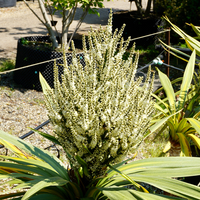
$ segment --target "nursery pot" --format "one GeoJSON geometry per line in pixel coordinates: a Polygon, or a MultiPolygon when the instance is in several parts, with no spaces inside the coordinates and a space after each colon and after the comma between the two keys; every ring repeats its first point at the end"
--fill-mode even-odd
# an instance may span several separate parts
{"type": "MultiPolygon", "coordinates": [[[[18,40],[17,52],[16,63],[15,68],[19,68],[25,66],[31,65],[36,63],[40,63],[34,66],[19,70],[15,71],[14,74],[14,81],[19,84],[23,86],[25,88],[34,89],[40,91],[42,90],[39,79],[39,73],[40,71],[43,76],[47,82],[50,86],[52,89],[54,86],[54,71],[53,73],[54,60],[52,61],[48,61],[49,60],[56,59],[57,67],[58,65],[59,76],[60,82],[61,80],[61,75],[63,72],[63,66],[59,64],[63,64],[62,53],[63,52],[49,51],[51,50],[46,51],[38,49],[33,46],[29,46],[24,44],[24,41],[28,41],[41,42],[50,42],[49,36],[35,36],[33,37],[28,37],[22,38],[18,40]],[[49,62],[42,63],[40,62],[45,62],[43,61],[47,61],[49,62]]],[[[66,53],[68,66],[69,65],[70,65],[72,61],[72,54],[70,53],[66,53]]],[[[84,66],[84,60],[83,53],[76,54],[80,59],[81,64],[84,66]]],[[[74,40],[76,46],[76,39],[75,41],[74,40]]]]}
{"type": "MultiPolygon", "coordinates": [[[[124,39],[127,39],[130,35],[131,37],[132,38],[130,39],[139,37],[158,32],[158,31],[162,30],[162,26],[163,22],[161,18],[157,18],[159,17],[152,15],[147,16],[149,17],[138,17],[138,13],[135,11],[119,11],[114,13],[113,14],[113,30],[114,32],[117,27],[119,31],[124,23],[125,24],[126,24],[123,34],[124,39]]],[[[146,47],[155,43],[155,36],[149,36],[151,37],[147,37],[140,39],[135,40],[130,43],[129,47],[132,46],[133,42],[136,42],[136,46],[139,46],[146,47]]]]}
{"type": "Polygon", "coordinates": [[[16,0],[0,0],[0,7],[11,7],[16,6],[16,0]]]}
{"type": "Polygon", "coordinates": [[[51,24],[52,26],[56,26],[57,22],[58,21],[53,21],[52,19],[51,24]]]}

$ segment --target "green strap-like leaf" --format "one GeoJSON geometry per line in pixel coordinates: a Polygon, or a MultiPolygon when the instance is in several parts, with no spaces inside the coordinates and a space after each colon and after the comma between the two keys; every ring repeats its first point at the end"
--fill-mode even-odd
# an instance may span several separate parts
{"type": "Polygon", "coordinates": [[[183,133],[181,132],[177,132],[177,136],[178,135],[181,148],[181,152],[180,156],[191,156],[191,152],[190,145],[187,139],[183,133]]]}
{"type": "Polygon", "coordinates": [[[190,137],[197,147],[200,149],[200,138],[196,136],[193,134],[188,134],[188,137],[190,137]]]}
{"type": "Polygon", "coordinates": [[[53,136],[48,134],[35,129],[30,128],[31,130],[39,134],[49,140],[56,144],[61,145],[59,141],[53,136]]]}
{"type": "Polygon", "coordinates": [[[42,88],[44,94],[47,94],[47,91],[52,89],[50,87],[40,72],[39,74],[39,78],[42,88]]]}
{"type": "Polygon", "coordinates": [[[196,130],[199,135],[200,135],[200,122],[197,120],[193,118],[186,118],[190,123],[195,130],[196,130]]]}
{"type": "Polygon", "coordinates": [[[188,91],[190,87],[193,76],[195,63],[196,53],[196,51],[194,50],[185,69],[184,75],[183,76],[183,80],[181,86],[181,91],[179,97],[179,101],[178,110],[182,109],[184,106],[187,94],[188,94],[188,91]]]}
{"type": "Polygon", "coordinates": [[[175,94],[172,86],[170,81],[168,77],[158,69],[156,70],[158,70],[159,78],[164,89],[167,96],[172,114],[175,113],[175,94]]]}
{"type": "MultiPolygon", "coordinates": [[[[12,199],[17,199],[15,197],[21,196],[26,192],[13,192],[15,193],[5,194],[0,194],[0,200],[4,200],[9,198],[12,197],[12,199]]],[[[21,197],[20,198],[21,200],[21,197]]]]}
{"type": "Polygon", "coordinates": [[[185,118],[184,118],[178,123],[178,127],[176,131],[179,132],[183,132],[183,129],[187,127],[190,128],[191,127],[185,118]]]}
{"type": "Polygon", "coordinates": [[[188,47],[193,51],[195,49],[197,51],[197,55],[200,55],[200,42],[189,35],[187,34],[177,26],[172,23],[167,17],[163,17],[172,25],[172,30],[173,30],[179,35],[186,41],[188,47]]]}
{"type": "Polygon", "coordinates": [[[174,197],[158,194],[154,193],[156,194],[147,193],[149,194],[145,193],[144,193],[137,191],[133,190],[129,190],[130,193],[134,195],[134,197],[136,197],[138,199],[153,200],[169,200],[170,197],[170,200],[182,200],[182,198],[174,197]]]}
{"type": "Polygon", "coordinates": [[[120,171],[119,170],[114,168],[110,165],[108,166],[113,170],[117,172],[122,176],[128,181],[134,185],[132,186],[135,186],[138,191],[142,191],[146,193],[149,193],[144,187],[137,183],[125,174],[120,171]]]}
{"type": "MultiPolygon", "coordinates": [[[[169,199],[169,196],[162,195],[156,194],[145,193],[131,189],[115,187],[112,187],[108,188],[99,188],[97,189],[101,190],[104,195],[108,197],[108,199],[113,200],[123,200],[121,199],[128,200],[160,200],[164,200],[169,199]]],[[[170,199],[182,200],[181,199],[183,198],[174,197],[170,197],[170,199]]]]}
{"type": "Polygon", "coordinates": [[[14,145],[20,149],[21,149],[29,154],[33,155],[39,158],[47,163],[58,172],[60,176],[69,180],[69,177],[67,173],[67,169],[66,169],[58,158],[52,154],[47,151],[41,149],[30,144],[23,140],[5,132],[0,130],[0,143],[2,138],[4,140],[14,145]]]}
{"type": "Polygon", "coordinates": [[[157,122],[149,128],[149,131],[146,131],[148,132],[144,135],[144,139],[145,138],[156,131],[156,130],[166,123],[170,118],[176,114],[177,114],[181,111],[179,111],[162,119],[157,122]]]}
{"type": "MultiPolygon", "coordinates": [[[[199,200],[200,188],[194,185],[179,181],[175,179],[159,177],[147,176],[133,175],[129,175],[130,177],[131,178],[137,182],[141,182],[149,184],[155,187],[174,195],[180,197],[187,199],[199,200]]],[[[121,180],[121,178],[119,176],[115,178],[121,180]]]]}
{"type": "Polygon", "coordinates": [[[28,173],[32,173],[40,175],[45,177],[49,177],[50,175],[49,173],[44,170],[43,169],[32,166],[27,166],[20,164],[14,163],[3,161],[4,162],[0,162],[0,169],[4,169],[15,172],[18,173],[16,172],[28,173]]]}
{"type": "Polygon", "coordinates": [[[160,40],[159,41],[163,44],[162,47],[171,54],[180,59],[186,62],[188,62],[190,56],[187,54],[183,53],[183,52],[176,49],[168,45],[167,45],[160,40]],[[181,56],[185,56],[183,57],[179,56],[178,54],[183,55],[181,56]],[[184,58],[185,57],[189,58],[188,59],[188,60],[184,58]],[[165,48],[166,45],[167,48],[165,48]],[[176,53],[173,53],[174,52],[176,53]]]}
{"type": "MultiPolygon", "coordinates": [[[[134,161],[122,166],[119,166],[117,169],[129,176],[129,174],[136,172],[133,170],[137,170],[139,169],[144,170],[150,168],[162,168],[160,167],[167,168],[178,168],[182,169],[183,168],[187,168],[188,170],[192,167],[196,167],[200,166],[200,160],[199,158],[191,157],[160,157],[156,158],[151,158],[134,161]]],[[[109,172],[106,178],[109,178],[117,174],[115,171],[110,171],[112,172],[109,172]]],[[[195,173],[194,175],[196,175],[195,173]]]]}
{"type": "Polygon", "coordinates": [[[38,194],[34,196],[33,196],[28,200],[62,200],[64,199],[56,195],[47,193],[41,193],[43,194],[38,194]]]}
{"type": "Polygon", "coordinates": [[[63,179],[60,177],[50,177],[52,178],[48,178],[43,180],[36,184],[30,189],[26,192],[22,199],[23,200],[24,200],[28,199],[39,191],[43,189],[44,188],[52,186],[62,186],[68,183],[68,181],[64,179],[63,179]]]}
{"type": "Polygon", "coordinates": [[[19,164],[21,164],[27,166],[37,167],[39,169],[43,170],[49,174],[49,176],[54,176],[59,175],[56,170],[57,169],[52,168],[49,164],[42,161],[31,159],[22,158],[18,158],[6,156],[0,156],[2,158],[15,162],[19,164]]]}
{"type": "Polygon", "coordinates": [[[107,199],[114,200],[137,200],[128,190],[127,188],[117,187],[113,187],[109,188],[97,188],[107,197],[109,198],[107,199]]]}

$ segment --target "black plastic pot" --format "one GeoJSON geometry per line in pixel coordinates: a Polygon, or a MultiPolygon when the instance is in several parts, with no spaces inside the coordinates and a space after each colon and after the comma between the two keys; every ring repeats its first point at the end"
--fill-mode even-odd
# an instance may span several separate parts
{"type": "Polygon", "coordinates": [[[16,6],[16,0],[0,0],[0,7],[11,7],[16,6]]]}
{"type": "MultiPolygon", "coordinates": [[[[139,37],[158,32],[158,31],[162,30],[162,26],[163,22],[162,19],[157,17],[153,15],[149,15],[148,17],[142,18],[138,17],[138,15],[136,11],[120,11],[113,13],[113,32],[117,27],[119,31],[124,23],[126,25],[125,29],[123,33],[123,37],[126,39],[130,36],[132,37],[130,38],[135,38],[139,37]]],[[[150,45],[155,43],[155,36],[149,36],[151,37],[147,37],[133,41],[130,45],[132,45],[134,41],[135,43],[136,41],[136,46],[141,46],[146,47],[150,45]]]]}
{"type": "Polygon", "coordinates": [[[56,26],[56,25],[58,21],[53,21],[52,19],[51,24],[52,26],[56,26]]]}
{"type": "MultiPolygon", "coordinates": [[[[56,61],[59,71],[59,77],[61,81],[61,75],[63,72],[63,66],[62,66],[58,64],[63,64],[62,54],[61,52],[51,51],[43,51],[39,49],[37,49],[31,46],[25,45],[24,46],[23,41],[31,41],[50,42],[49,37],[47,36],[36,36],[32,37],[27,37],[19,39],[18,42],[17,51],[16,64],[15,68],[26,66],[33,64],[58,58],[56,61]]],[[[40,71],[52,89],[54,86],[54,74],[53,69],[54,61],[50,61],[42,64],[38,64],[34,66],[19,70],[14,72],[14,79],[16,83],[20,84],[25,88],[34,89],[40,91],[42,90],[39,80],[39,73],[40,71]]],[[[69,65],[71,64],[72,58],[71,53],[66,53],[68,66],[69,65]]],[[[82,65],[84,66],[84,58],[82,53],[77,54],[77,55],[80,59],[82,65]]],[[[75,43],[76,45],[76,40],[75,43]]]]}

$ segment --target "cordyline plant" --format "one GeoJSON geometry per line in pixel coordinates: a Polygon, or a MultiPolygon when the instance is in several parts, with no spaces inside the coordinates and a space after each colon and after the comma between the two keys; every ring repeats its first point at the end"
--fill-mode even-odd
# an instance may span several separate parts
{"type": "MultiPolygon", "coordinates": [[[[194,37],[190,36],[177,26],[171,22],[167,16],[165,16],[164,19],[169,22],[172,27],[172,30],[176,32],[181,38],[185,40],[187,46],[192,52],[195,49],[198,56],[200,56],[200,41],[199,43],[200,37],[200,27],[196,26],[195,26],[192,24],[187,24],[190,25],[196,34],[198,36],[194,37]]],[[[167,48],[171,50],[170,53],[183,60],[187,62],[188,62],[190,56],[187,54],[171,46],[167,45],[163,42],[161,40],[161,43],[167,47],[167,48]]],[[[200,61],[198,57],[197,56],[196,61],[199,63],[200,61]]]]}
{"type": "Polygon", "coordinates": [[[125,199],[130,200],[145,199],[149,200],[184,199],[199,200],[200,188],[177,180],[171,177],[181,177],[192,176],[200,174],[200,158],[153,158],[127,163],[130,159],[124,160],[128,153],[133,153],[146,135],[153,110],[153,104],[150,97],[153,84],[150,80],[150,71],[143,86],[141,85],[142,77],[135,81],[135,76],[138,58],[138,54],[133,49],[127,61],[123,61],[122,57],[128,44],[121,39],[122,30],[112,35],[111,16],[106,30],[93,31],[89,32],[89,50],[84,44],[84,52],[85,66],[81,65],[73,52],[73,63],[68,67],[64,57],[64,71],[61,84],[58,79],[58,71],[55,65],[55,88],[51,89],[41,75],[40,77],[45,96],[50,119],[55,128],[56,137],[40,133],[63,147],[71,165],[66,168],[57,157],[18,138],[0,130],[0,143],[16,154],[18,157],[1,156],[5,161],[0,161],[0,179],[4,181],[3,186],[10,185],[10,190],[0,194],[0,199],[20,199],[41,200],[45,198],[51,200],[60,200],[64,199],[75,200],[112,200],[125,199]],[[160,194],[152,194],[140,185],[141,181],[174,195],[174,197],[160,194]]]}
{"type": "Polygon", "coordinates": [[[175,93],[172,84],[165,74],[158,70],[160,79],[164,90],[166,94],[167,98],[161,99],[157,96],[153,96],[158,99],[158,103],[155,104],[156,108],[160,111],[156,117],[155,116],[155,121],[158,121],[167,116],[172,114],[174,115],[162,124],[165,124],[161,132],[168,127],[169,129],[169,141],[163,151],[167,153],[168,149],[171,156],[199,156],[200,142],[199,133],[200,135],[200,129],[199,114],[200,116],[199,101],[200,103],[199,96],[200,89],[199,80],[199,75],[195,71],[195,66],[198,62],[199,67],[199,59],[196,58],[196,54],[200,56],[200,43],[197,39],[199,39],[200,33],[199,28],[191,24],[190,24],[197,36],[196,39],[192,37],[187,34],[178,27],[171,22],[167,17],[163,17],[172,25],[172,29],[184,39],[187,45],[193,52],[190,56],[172,47],[167,45],[161,42],[171,50],[170,53],[181,59],[188,62],[183,76],[182,78],[179,78],[173,81],[173,83],[182,80],[180,90],[175,93]],[[178,115],[174,113],[179,112],[178,115]],[[192,151],[193,146],[195,150],[192,151]]]}
{"type": "Polygon", "coordinates": [[[158,101],[155,105],[155,107],[158,111],[157,115],[154,117],[154,121],[161,121],[161,119],[167,116],[171,116],[163,123],[164,127],[159,131],[162,132],[165,128],[169,128],[169,142],[163,152],[170,150],[170,156],[192,156],[192,152],[191,147],[193,144],[197,149],[196,150],[200,148],[200,139],[198,135],[200,134],[200,122],[198,121],[200,113],[198,109],[194,114],[194,106],[196,102],[198,102],[199,93],[193,88],[191,84],[194,72],[196,52],[194,50],[189,60],[187,65],[182,79],[182,83],[179,91],[175,93],[172,85],[168,77],[159,70],[158,71],[161,83],[166,94],[167,98],[162,99],[157,96],[152,94],[158,101]]]}
{"type": "Polygon", "coordinates": [[[150,84],[150,70],[144,84],[140,91],[139,87],[142,82],[141,76],[136,82],[135,75],[139,56],[134,47],[133,48],[127,61],[123,61],[122,57],[126,50],[130,39],[124,43],[123,39],[120,40],[124,26],[117,35],[117,29],[112,36],[112,23],[111,16],[106,30],[100,29],[100,31],[91,31],[88,36],[89,50],[86,47],[86,42],[83,36],[83,46],[85,66],[81,65],[77,57],[74,49],[72,64],[68,67],[64,56],[64,73],[62,76],[62,83],[59,82],[58,73],[58,68],[54,66],[54,83],[55,89],[50,89],[40,75],[42,85],[46,100],[46,105],[49,112],[49,117],[55,128],[56,136],[59,142],[66,151],[71,164],[73,168],[80,169],[82,162],[87,166],[89,178],[100,174],[104,174],[108,164],[120,162],[124,160],[128,153],[134,153],[136,149],[141,142],[148,128],[151,115],[153,111],[153,103],[149,97],[153,88],[153,80],[150,84]],[[119,48],[117,53],[117,46],[119,48]]]}
{"type": "Polygon", "coordinates": [[[102,8],[103,6],[103,0],[38,0],[39,6],[42,16],[41,18],[32,8],[31,8],[26,0],[23,0],[32,12],[40,21],[46,28],[50,37],[50,39],[52,42],[52,46],[55,50],[59,45],[57,38],[60,38],[62,46],[63,45],[67,45],[68,48],[71,41],[71,40],[81,25],[83,21],[87,14],[88,13],[97,14],[99,15],[96,8],[102,8]],[[73,33],[69,39],[69,34],[68,34],[70,26],[74,19],[78,6],[80,6],[83,11],[81,16],[77,24],[73,33]],[[60,12],[62,16],[62,29],[60,35],[55,27],[54,31],[54,25],[51,24],[51,21],[54,21],[54,15],[56,11],[60,11],[60,12]]]}

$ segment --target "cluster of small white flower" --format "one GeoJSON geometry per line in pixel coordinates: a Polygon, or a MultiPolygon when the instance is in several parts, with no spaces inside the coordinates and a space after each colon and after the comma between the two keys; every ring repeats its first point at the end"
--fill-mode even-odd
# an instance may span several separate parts
{"type": "Polygon", "coordinates": [[[64,73],[62,76],[62,83],[59,82],[58,75],[58,70],[55,65],[55,89],[50,90],[46,95],[46,102],[51,122],[55,125],[55,132],[59,141],[63,147],[71,156],[68,156],[74,167],[81,167],[75,157],[78,156],[87,163],[89,172],[94,176],[101,174],[102,168],[108,164],[122,161],[128,153],[133,153],[141,142],[149,126],[150,118],[153,111],[153,103],[150,96],[153,88],[153,81],[150,76],[151,74],[149,69],[145,83],[141,86],[142,81],[141,77],[135,80],[135,76],[139,55],[133,46],[129,57],[126,61],[121,58],[126,51],[130,38],[125,43],[122,37],[124,26],[118,33],[117,29],[112,35],[112,14],[111,12],[107,28],[96,31],[91,30],[88,37],[89,45],[88,50],[86,47],[86,39],[83,37],[83,45],[85,66],[82,66],[75,54],[75,48],[73,54],[73,63],[68,67],[64,57],[64,73]]]}

